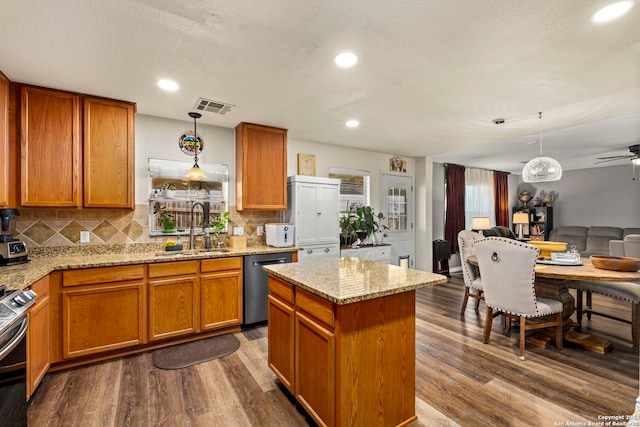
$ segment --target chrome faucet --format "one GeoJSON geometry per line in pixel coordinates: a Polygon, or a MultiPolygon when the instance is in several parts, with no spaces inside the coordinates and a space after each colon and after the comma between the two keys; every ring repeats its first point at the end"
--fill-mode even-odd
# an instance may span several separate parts
{"type": "Polygon", "coordinates": [[[190,212],[190,248],[191,250],[195,249],[195,242],[194,223],[193,225],[194,219],[194,208],[198,205],[202,208],[203,212],[202,230],[204,234],[207,224],[206,220],[208,216],[207,209],[203,203],[199,202],[195,202],[192,206],[190,212]]]}

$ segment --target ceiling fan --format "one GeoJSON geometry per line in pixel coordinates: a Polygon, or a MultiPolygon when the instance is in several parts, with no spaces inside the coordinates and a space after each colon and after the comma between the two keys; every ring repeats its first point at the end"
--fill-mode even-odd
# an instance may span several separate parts
{"type": "Polygon", "coordinates": [[[622,155],[603,157],[595,158],[600,161],[593,162],[595,164],[602,163],[612,161],[624,159],[631,159],[636,165],[636,160],[640,162],[640,143],[635,145],[629,146],[629,151],[633,154],[622,155]]]}

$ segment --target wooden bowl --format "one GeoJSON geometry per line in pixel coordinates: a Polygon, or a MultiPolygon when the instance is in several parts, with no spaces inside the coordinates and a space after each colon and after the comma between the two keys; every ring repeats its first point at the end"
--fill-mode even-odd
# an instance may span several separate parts
{"type": "Polygon", "coordinates": [[[638,258],[623,257],[609,256],[591,256],[590,259],[592,264],[597,268],[609,270],[619,271],[634,272],[640,270],[640,259],[638,258]]]}
{"type": "Polygon", "coordinates": [[[551,252],[563,252],[567,250],[567,242],[542,241],[528,241],[528,245],[529,244],[536,247],[540,249],[541,253],[540,252],[540,257],[546,259],[551,259],[551,252]]]}

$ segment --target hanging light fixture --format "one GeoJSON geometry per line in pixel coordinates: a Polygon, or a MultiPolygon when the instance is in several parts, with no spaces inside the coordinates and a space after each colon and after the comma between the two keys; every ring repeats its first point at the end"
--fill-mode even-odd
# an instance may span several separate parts
{"type": "MultiPolygon", "coordinates": [[[[198,152],[200,151],[199,146],[195,151],[194,166],[190,169],[186,175],[186,179],[190,181],[200,181],[207,178],[204,173],[198,164],[198,152]]],[[[188,115],[194,119],[194,141],[198,142],[198,136],[196,130],[196,119],[200,118],[202,114],[195,112],[189,112],[188,115]]]]}
{"type": "Polygon", "coordinates": [[[542,112],[539,112],[540,126],[539,136],[540,156],[529,161],[524,167],[522,173],[523,182],[547,182],[560,180],[562,173],[561,165],[554,159],[543,156],[542,135],[542,112]]]}

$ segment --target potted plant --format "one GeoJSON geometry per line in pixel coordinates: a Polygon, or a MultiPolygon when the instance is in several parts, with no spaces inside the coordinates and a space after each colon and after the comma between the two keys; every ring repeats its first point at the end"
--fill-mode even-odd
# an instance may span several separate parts
{"type": "Polygon", "coordinates": [[[164,197],[167,198],[175,198],[176,192],[176,187],[174,184],[168,183],[162,187],[164,197]]]}
{"type": "Polygon", "coordinates": [[[340,217],[340,236],[341,244],[346,246],[351,245],[357,240],[356,233],[356,214],[355,212],[357,205],[352,203],[349,207],[348,212],[340,217]]]}
{"type": "Polygon", "coordinates": [[[203,181],[198,181],[195,190],[197,200],[198,199],[208,199],[209,197],[209,188],[207,184],[203,181]]]}
{"type": "Polygon", "coordinates": [[[222,214],[215,223],[211,224],[206,230],[211,233],[215,236],[217,248],[221,246],[221,243],[219,239],[219,234],[224,231],[225,231],[227,224],[229,220],[229,212],[227,211],[222,214]]]}
{"type": "Polygon", "coordinates": [[[166,211],[162,210],[159,215],[159,219],[161,224],[163,228],[163,232],[174,232],[176,223],[172,216],[168,213],[166,211]]]}

